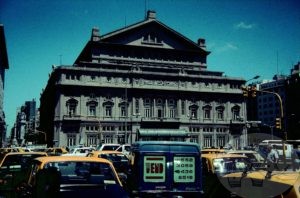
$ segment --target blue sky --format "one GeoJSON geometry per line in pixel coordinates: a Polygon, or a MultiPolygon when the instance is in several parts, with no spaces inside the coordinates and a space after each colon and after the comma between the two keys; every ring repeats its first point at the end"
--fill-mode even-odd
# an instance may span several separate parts
{"type": "Polygon", "coordinates": [[[52,64],[58,65],[61,63],[67,65],[72,65],[90,37],[92,27],[96,26],[100,28],[101,35],[140,21],[144,19],[145,11],[149,9],[156,11],[157,19],[195,42],[200,38],[206,38],[207,49],[212,52],[208,57],[208,70],[221,71],[228,76],[241,77],[246,80],[260,74],[261,79],[271,79],[276,73],[288,75],[293,65],[300,61],[300,0],[294,0],[104,0],[0,0],[0,22],[4,25],[10,69],[6,70],[4,106],[8,128],[11,128],[15,120],[17,108],[23,105],[26,101],[36,99],[38,108],[40,94],[46,85],[52,64]]]}

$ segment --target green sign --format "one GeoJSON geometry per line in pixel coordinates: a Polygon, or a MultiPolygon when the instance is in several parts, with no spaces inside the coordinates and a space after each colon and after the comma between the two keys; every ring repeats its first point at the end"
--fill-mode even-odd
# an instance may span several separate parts
{"type": "Polygon", "coordinates": [[[173,178],[174,176],[174,181],[180,183],[195,182],[195,158],[193,157],[186,157],[182,156],[180,157],[174,157],[174,173],[173,178]]]}
{"type": "Polygon", "coordinates": [[[143,176],[144,178],[144,182],[164,182],[165,180],[166,161],[165,156],[144,156],[144,172],[143,176]]]}

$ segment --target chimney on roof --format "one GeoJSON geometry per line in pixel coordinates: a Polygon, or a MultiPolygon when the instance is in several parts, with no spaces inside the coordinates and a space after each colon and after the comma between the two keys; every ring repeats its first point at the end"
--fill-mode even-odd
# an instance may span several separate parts
{"type": "Polygon", "coordinates": [[[147,13],[147,19],[146,17],[147,20],[152,19],[156,19],[156,12],[152,10],[148,10],[147,13]]]}
{"type": "Polygon", "coordinates": [[[98,27],[94,27],[92,30],[91,41],[99,41],[100,39],[99,28],[98,27]]]}
{"type": "Polygon", "coordinates": [[[204,49],[206,49],[205,39],[201,38],[199,38],[198,41],[198,46],[204,49]]]}

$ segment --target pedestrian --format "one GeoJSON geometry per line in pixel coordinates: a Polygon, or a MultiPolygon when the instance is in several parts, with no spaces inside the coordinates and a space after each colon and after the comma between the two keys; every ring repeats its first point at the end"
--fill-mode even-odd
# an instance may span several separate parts
{"type": "Polygon", "coordinates": [[[292,163],[292,167],[293,171],[297,171],[299,168],[300,161],[299,156],[300,153],[298,149],[298,145],[294,144],[293,146],[292,155],[291,153],[292,163]]]}
{"type": "Polygon", "coordinates": [[[267,173],[266,178],[270,178],[271,176],[272,171],[275,169],[279,170],[278,165],[279,157],[278,152],[271,146],[273,145],[268,145],[267,150],[268,154],[267,155],[267,173]]]}

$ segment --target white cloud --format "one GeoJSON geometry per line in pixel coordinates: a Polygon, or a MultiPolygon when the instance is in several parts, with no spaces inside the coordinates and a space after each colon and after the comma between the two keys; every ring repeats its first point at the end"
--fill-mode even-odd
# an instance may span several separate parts
{"type": "Polygon", "coordinates": [[[241,22],[233,26],[237,29],[251,29],[255,27],[255,24],[248,24],[244,22],[241,22]]]}
{"type": "Polygon", "coordinates": [[[234,50],[238,50],[238,47],[235,45],[231,43],[226,43],[225,45],[217,47],[215,47],[215,51],[220,52],[224,52],[234,50]]]}

